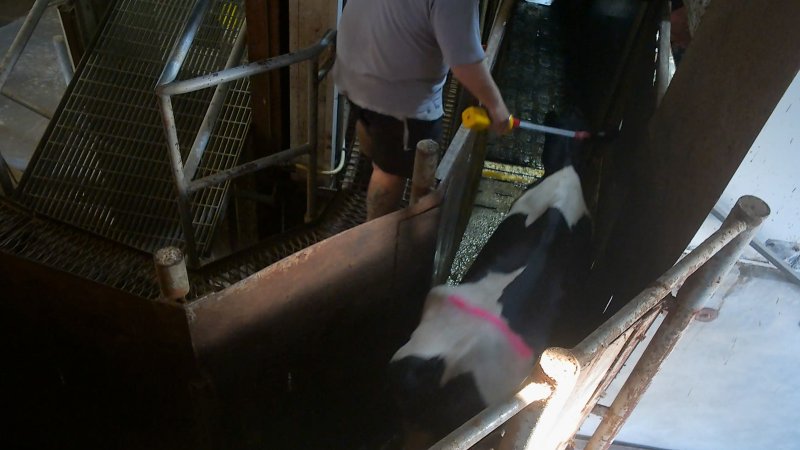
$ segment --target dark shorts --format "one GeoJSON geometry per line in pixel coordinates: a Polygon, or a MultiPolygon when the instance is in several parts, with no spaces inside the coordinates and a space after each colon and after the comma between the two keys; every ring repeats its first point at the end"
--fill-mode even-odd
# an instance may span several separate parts
{"type": "Polygon", "coordinates": [[[411,178],[413,171],[416,145],[420,141],[426,139],[440,140],[442,132],[442,118],[430,121],[414,119],[401,120],[366,109],[350,102],[352,114],[361,121],[372,143],[371,154],[373,163],[386,173],[411,178]]]}

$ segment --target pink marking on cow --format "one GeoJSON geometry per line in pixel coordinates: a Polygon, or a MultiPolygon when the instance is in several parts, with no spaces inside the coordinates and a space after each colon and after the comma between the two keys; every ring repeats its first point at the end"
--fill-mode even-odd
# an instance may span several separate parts
{"type": "Polygon", "coordinates": [[[489,323],[501,333],[505,336],[511,346],[520,357],[525,359],[533,357],[534,352],[532,348],[528,346],[520,336],[509,328],[507,324],[500,318],[488,311],[479,307],[470,304],[458,295],[451,295],[446,298],[450,303],[458,309],[472,316],[489,323]]]}

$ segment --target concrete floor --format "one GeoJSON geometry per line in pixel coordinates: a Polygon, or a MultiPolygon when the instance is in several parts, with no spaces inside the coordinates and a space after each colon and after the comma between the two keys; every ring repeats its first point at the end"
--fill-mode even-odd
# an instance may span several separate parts
{"type": "MultiPolygon", "coordinates": [[[[57,13],[54,8],[49,8],[40,22],[3,89],[0,98],[0,152],[18,179],[24,170],[49,122],[48,118],[34,112],[8,97],[18,98],[31,105],[48,116],[52,116],[58,105],[66,86],[58,66],[52,42],[53,37],[62,33],[57,13]]],[[[13,41],[29,8],[32,1],[6,1],[0,1],[0,52],[5,53],[13,41]]]]}

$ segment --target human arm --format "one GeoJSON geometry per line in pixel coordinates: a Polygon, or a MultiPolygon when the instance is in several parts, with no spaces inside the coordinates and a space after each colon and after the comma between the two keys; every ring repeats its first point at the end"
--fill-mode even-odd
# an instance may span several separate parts
{"type": "Polygon", "coordinates": [[[431,22],[446,65],[450,67],[456,79],[485,106],[492,121],[491,129],[500,134],[508,132],[509,112],[495,83],[488,68],[484,63],[486,56],[480,41],[479,9],[477,0],[466,1],[462,0],[436,0],[431,13],[431,22]]]}
{"type": "Polygon", "coordinates": [[[509,122],[510,114],[497,86],[492,77],[486,65],[482,61],[476,63],[456,65],[451,68],[454,76],[468,91],[480,101],[487,110],[492,122],[491,129],[498,134],[506,134],[509,130],[509,122]]]}

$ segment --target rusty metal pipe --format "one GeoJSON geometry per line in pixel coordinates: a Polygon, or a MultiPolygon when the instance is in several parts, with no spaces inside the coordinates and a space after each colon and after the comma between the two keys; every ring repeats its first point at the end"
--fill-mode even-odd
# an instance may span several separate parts
{"type": "Polygon", "coordinates": [[[158,281],[162,297],[167,300],[183,302],[190,289],[187,270],[183,254],[179,248],[175,247],[167,247],[158,250],[154,255],[154,262],[158,281]]]}
{"type": "Polygon", "coordinates": [[[435,175],[438,162],[439,150],[439,144],[435,141],[428,138],[417,143],[411,187],[410,205],[416,204],[420,198],[432,192],[436,184],[436,180],[435,175]]]}
{"type": "Polygon", "coordinates": [[[467,450],[502,425],[517,413],[536,401],[544,400],[551,394],[551,388],[545,384],[537,383],[531,383],[526,386],[516,395],[507,401],[492,408],[488,408],[452,432],[433,446],[428,450],[467,450]]]}
{"type": "Polygon", "coordinates": [[[725,223],[694,250],[678,262],[648,287],[626,304],[623,308],[581,342],[573,351],[582,363],[588,363],[598,352],[607,347],[623,333],[642,318],[649,311],[659,303],[666,295],[679,286],[722,248],[747,229],[747,223],[742,220],[732,220],[725,223]]]}
{"type": "Polygon", "coordinates": [[[770,211],[768,205],[759,198],[751,196],[743,196],[738,201],[722,225],[722,229],[737,223],[745,223],[746,229],[737,236],[691,276],[681,288],[677,297],[677,307],[671,311],[656,333],[585,448],[587,450],[607,450],[665,360],[697,313],[716,291],[724,278],[734,265],[755,234],[759,227],[770,211]]]}

